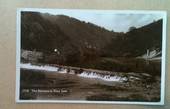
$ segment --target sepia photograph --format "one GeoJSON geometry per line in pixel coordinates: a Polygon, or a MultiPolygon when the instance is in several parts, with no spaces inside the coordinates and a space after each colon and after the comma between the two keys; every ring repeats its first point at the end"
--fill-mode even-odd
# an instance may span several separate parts
{"type": "Polygon", "coordinates": [[[16,102],[44,102],[67,103],[106,103],[129,104],[145,104],[162,105],[164,102],[165,68],[166,42],[166,11],[150,11],[100,10],[63,9],[44,9],[25,8],[17,10],[17,27],[16,74],[16,102]]]}

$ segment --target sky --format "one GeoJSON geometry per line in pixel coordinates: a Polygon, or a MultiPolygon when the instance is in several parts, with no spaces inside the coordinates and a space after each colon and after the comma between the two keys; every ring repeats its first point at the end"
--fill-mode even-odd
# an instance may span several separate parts
{"type": "Polygon", "coordinates": [[[146,25],[153,22],[154,21],[156,21],[162,18],[163,18],[162,14],[158,13],[143,13],[145,12],[139,13],[125,13],[121,12],[107,11],[84,11],[78,10],[80,11],[70,10],[40,10],[39,12],[43,13],[47,13],[55,15],[65,15],[78,19],[82,21],[89,22],[99,26],[103,27],[108,30],[118,32],[126,32],[128,31],[130,27],[134,26],[134,27],[138,28],[142,26],[146,25]]]}

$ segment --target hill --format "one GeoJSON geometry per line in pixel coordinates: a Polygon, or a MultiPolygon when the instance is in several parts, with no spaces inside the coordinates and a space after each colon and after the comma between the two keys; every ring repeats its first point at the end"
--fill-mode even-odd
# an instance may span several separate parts
{"type": "Polygon", "coordinates": [[[160,52],[162,48],[161,49],[162,35],[162,20],[159,20],[152,23],[139,28],[131,28],[130,32],[124,33],[118,33],[111,31],[109,31],[104,28],[91,23],[79,20],[68,16],[62,15],[56,15],[44,14],[36,12],[21,12],[21,48],[24,50],[38,51],[43,53],[43,60],[40,61],[42,62],[56,64],[72,65],[79,66],[84,66],[85,63],[90,63],[96,65],[105,58],[113,60],[117,57],[125,57],[123,58],[132,57],[136,57],[145,54],[147,50],[156,50],[160,52]]]}

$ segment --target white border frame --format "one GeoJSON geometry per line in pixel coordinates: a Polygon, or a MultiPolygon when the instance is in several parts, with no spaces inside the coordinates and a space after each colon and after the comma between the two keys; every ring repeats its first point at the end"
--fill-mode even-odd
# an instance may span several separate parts
{"type": "Polygon", "coordinates": [[[148,105],[164,105],[165,93],[165,80],[166,62],[166,32],[167,16],[167,12],[165,11],[158,11],[140,10],[95,10],[77,9],[51,9],[33,8],[21,8],[17,9],[17,20],[16,29],[17,27],[16,36],[17,34],[16,43],[16,99],[16,103],[85,103],[108,104],[131,104],[148,105]],[[128,14],[162,14],[163,19],[162,34],[162,52],[161,71],[161,85],[160,102],[137,102],[119,101],[92,101],[68,100],[21,100],[19,99],[20,89],[20,51],[21,45],[20,41],[21,31],[21,12],[24,11],[33,11],[31,12],[44,11],[42,10],[48,11],[52,10],[61,11],[68,11],[85,12],[100,13],[105,12],[103,13],[123,14],[127,13],[128,14]]]}

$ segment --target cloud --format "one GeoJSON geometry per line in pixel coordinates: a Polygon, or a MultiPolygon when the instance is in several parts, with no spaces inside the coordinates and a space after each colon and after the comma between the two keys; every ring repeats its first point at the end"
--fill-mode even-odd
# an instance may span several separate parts
{"type": "Polygon", "coordinates": [[[97,25],[106,28],[104,29],[112,30],[116,32],[127,32],[129,28],[133,26],[138,28],[142,26],[146,25],[153,22],[154,21],[156,21],[162,18],[162,15],[157,13],[143,13],[139,14],[137,13],[133,14],[125,13],[116,13],[110,12],[112,13],[107,12],[106,14],[103,10],[101,13],[93,13],[93,11],[81,11],[63,10],[54,10],[46,11],[48,10],[43,10],[42,13],[47,13],[55,15],[61,15],[61,14],[76,18],[77,19],[82,20],[80,21],[90,22],[97,25]]]}

